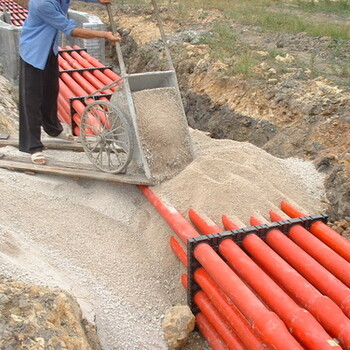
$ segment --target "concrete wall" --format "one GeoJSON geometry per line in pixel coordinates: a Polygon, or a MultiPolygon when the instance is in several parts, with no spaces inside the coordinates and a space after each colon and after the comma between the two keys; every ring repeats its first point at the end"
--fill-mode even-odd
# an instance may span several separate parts
{"type": "MultiPolygon", "coordinates": [[[[18,85],[19,69],[18,40],[22,27],[18,27],[8,24],[3,21],[3,17],[0,16],[0,64],[2,65],[3,75],[15,85],[18,85]]],[[[88,53],[102,62],[105,61],[105,39],[79,39],[62,35],[60,45],[63,46],[69,45],[70,46],[77,45],[83,48],[86,48],[88,53]]],[[[101,20],[96,16],[82,12],[74,11],[69,11],[69,17],[75,20],[78,27],[81,27],[96,30],[104,30],[105,27],[101,20]]]]}
{"type": "MultiPolygon", "coordinates": [[[[71,37],[67,37],[62,34],[61,42],[61,46],[69,45],[70,46],[77,45],[83,48],[87,49],[87,52],[94,57],[103,62],[105,61],[105,39],[83,39],[71,37]]],[[[75,20],[78,27],[85,28],[93,30],[106,30],[105,26],[99,17],[82,12],[70,10],[68,14],[70,18],[75,20]]]]}
{"type": "Polygon", "coordinates": [[[21,27],[17,27],[6,23],[0,20],[0,63],[2,67],[3,73],[5,77],[16,84],[18,83],[19,66],[18,43],[18,39],[21,31],[21,27]]]}

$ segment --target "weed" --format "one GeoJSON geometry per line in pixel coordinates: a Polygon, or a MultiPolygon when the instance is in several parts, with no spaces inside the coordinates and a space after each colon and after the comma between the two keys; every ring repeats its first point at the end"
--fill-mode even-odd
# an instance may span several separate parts
{"type": "Polygon", "coordinates": [[[234,64],[232,68],[230,69],[233,74],[240,75],[247,77],[249,76],[253,76],[254,74],[253,68],[256,66],[257,62],[252,52],[248,50],[244,50],[244,51],[240,53],[237,60],[234,64]]]}
{"type": "Polygon", "coordinates": [[[221,59],[228,58],[234,55],[237,49],[237,39],[236,35],[232,30],[229,25],[225,24],[215,23],[210,33],[206,36],[201,38],[200,42],[206,44],[210,47],[212,55],[216,59],[221,59]]]}
{"type": "Polygon", "coordinates": [[[274,58],[278,56],[280,56],[285,57],[286,55],[286,53],[280,50],[274,49],[275,48],[271,49],[268,52],[270,57],[274,58]]]}

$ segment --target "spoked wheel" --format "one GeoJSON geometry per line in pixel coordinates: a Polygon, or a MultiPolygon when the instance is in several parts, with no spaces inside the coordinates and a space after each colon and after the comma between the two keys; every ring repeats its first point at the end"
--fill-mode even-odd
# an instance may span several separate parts
{"type": "Polygon", "coordinates": [[[119,173],[125,170],[131,159],[132,155],[133,146],[131,129],[125,116],[116,106],[109,102],[103,100],[99,100],[87,105],[81,118],[80,128],[81,138],[84,150],[91,162],[99,169],[105,172],[112,173],[119,173]]]}

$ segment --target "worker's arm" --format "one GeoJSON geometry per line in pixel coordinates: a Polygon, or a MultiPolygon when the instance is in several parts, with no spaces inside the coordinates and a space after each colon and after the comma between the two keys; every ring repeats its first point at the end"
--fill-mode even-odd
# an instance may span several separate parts
{"type": "Polygon", "coordinates": [[[71,36],[85,39],[102,38],[106,39],[110,42],[113,43],[120,42],[121,40],[119,33],[113,34],[114,33],[108,31],[92,30],[84,28],[74,28],[71,33],[71,36]]]}

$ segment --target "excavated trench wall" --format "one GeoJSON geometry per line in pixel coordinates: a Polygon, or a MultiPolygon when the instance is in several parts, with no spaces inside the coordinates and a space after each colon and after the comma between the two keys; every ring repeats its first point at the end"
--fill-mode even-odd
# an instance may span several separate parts
{"type": "MultiPolygon", "coordinates": [[[[15,85],[18,85],[19,69],[19,64],[18,41],[22,28],[17,26],[11,25],[3,21],[1,16],[0,18],[0,62],[3,71],[3,75],[15,85]]],[[[84,39],[62,36],[61,37],[61,46],[67,46],[78,45],[83,48],[87,49],[90,54],[103,62],[105,59],[105,43],[104,39],[84,39]]],[[[68,14],[69,18],[74,19],[79,27],[95,30],[104,30],[106,25],[96,16],[82,12],[70,10],[68,14]]]]}
{"type": "MultiPolygon", "coordinates": [[[[178,78],[189,126],[209,133],[211,137],[219,139],[229,139],[244,142],[249,142],[280,158],[296,157],[310,160],[314,163],[317,169],[325,175],[325,182],[328,204],[328,213],[332,221],[345,220],[350,221],[350,179],[346,173],[346,168],[340,161],[329,159],[319,155],[318,143],[314,142],[309,133],[315,126],[315,119],[312,115],[304,117],[300,124],[282,129],[277,125],[265,120],[259,120],[251,116],[238,113],[227,105],[214,103],[208,95],[194,93],[189,86],[189,78],[195,74],[195,64],[192,60],[187,62],[183,60],[177,61],[173,54],[175,68],[178,78]]],[[[155,43],[140,48],[130,35],[124,34],[122,48],[127,67],[128,73],[159,70],[162,64],[157,55],[149,55],[150,51],[158,47],[155,43]]],[[[176,52],[176,44],[170,50],[176,52]]]]}

